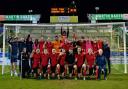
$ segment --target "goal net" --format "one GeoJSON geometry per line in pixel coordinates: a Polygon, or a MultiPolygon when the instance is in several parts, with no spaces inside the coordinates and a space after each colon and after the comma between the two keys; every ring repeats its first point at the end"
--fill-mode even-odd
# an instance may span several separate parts
{"type": "MultiPolygon", "coordinates": [[[[9,37],[18,37],[19,39],[23,37],[24,38],[26,38],[28,34],[31,34],[32,40],[39,39],[42,37],[43,37],[45,41],[48,37],[49,37],[52,42],[54,40],[54,36],[58,35],[59,36],[61,35],[61,31],[62,29],[66,31],[69,30],[69,33],[68,40],[72,41],[73,38],[75,34],[77,40],[80,40],[82,35],[85,39],[88,38],[93,41],[95,40],[98,41],[99,39],[103,41],[103,42],[107,40],[110,46],[111,54],[110,61],[111,59],[111,73],[126,73],[128,68],[127,69],[127,64],[126,55],[128,50],[126,50],[127,48],[126,41],[127,35],[126,37],[124,36],[125,32],[124,33],[125,27],[125,23],[121,22],[117,23],[105,23],[87,24],[4,24],[3,39],[3,56],[2,61],[3,59],[2,68],[2,74],[9,74],[10,72],[10,54],[9,45],[8,41],[9,37]]],[[[18,66],[17,67],[18,69],[18,66]]]]}

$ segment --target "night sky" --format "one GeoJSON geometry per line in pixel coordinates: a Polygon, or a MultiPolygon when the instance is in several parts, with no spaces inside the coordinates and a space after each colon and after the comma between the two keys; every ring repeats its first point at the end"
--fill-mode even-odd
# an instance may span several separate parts
{"type": "MultiPolygon", "coordinates": [[[[40,22],[47,23],[49,23],[49,18],[51,14],[50,13],[50,8],[53,7],[68,7],[72,1],[72,0],[0,0],[0,14],[29,14],[28,11],[28,10],[32,9],[33,10],[32,14],[41,14],[41,18],[40,22]],[[42,2],[43,1],[45,2],[42,2]]],[[[95,8],[96,7],[98,6],[100,9],[98,12],[99,13],[128,13],[128,3],[126,1],[128,0],[74,0],[76,3],[76,4],[78,11],[76,15],[80,16],[79,17],[79,22],[86,22],[88,21],[86,15],[87,17],[87,13],[96,13],[95,8]]],[[[64,14],[67,15],[69,14],[64,14]]]]}

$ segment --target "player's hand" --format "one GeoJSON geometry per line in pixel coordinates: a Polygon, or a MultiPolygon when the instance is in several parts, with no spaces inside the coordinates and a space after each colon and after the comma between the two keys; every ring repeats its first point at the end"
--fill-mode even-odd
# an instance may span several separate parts
{"type": "Polygon", "coordinates": [[[77,62],[77,58],[76,57],[75,62],[77,62]]]}
{"type": "Polygon", "coordinates": [[[34,51],[36,50],[32,50],[32,53],[36,52],[34,51]]]}
{"type": "Polygon", "coordinates": [[[63,53],[61,51],[59,55],[61,56],[63,53]]]}
{"type": "Polygon", "coordinates": [[[51,65],[50,64],[46,67],[50,68],[51,65]]]}

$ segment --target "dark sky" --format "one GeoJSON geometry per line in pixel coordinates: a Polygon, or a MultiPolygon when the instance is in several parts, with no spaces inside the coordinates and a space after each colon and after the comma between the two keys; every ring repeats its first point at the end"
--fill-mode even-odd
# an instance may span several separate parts
{"type": "MultiPolygon", "coordinates": [[[[0,0],[0,14],[28,14],[28,10],[31,9],[33,9],[33,14],[41,14],[41,22],[49,23],[47,22],[49,22],[50,12],[50,8],[54,6],[59,7],[68,7],[72,0],[0,0]]],[[[95,12],[95,8],[96,6],[100,7],[100,9],[98,13],[128,13],[128,3],[126,1],[128,0],[73,0],[77,3],[76,4],[78,11],[77,15],[79,16],[79,22],[87,22],[87,17],[86,19],[87,13],[97,13],[95,12]]]]}

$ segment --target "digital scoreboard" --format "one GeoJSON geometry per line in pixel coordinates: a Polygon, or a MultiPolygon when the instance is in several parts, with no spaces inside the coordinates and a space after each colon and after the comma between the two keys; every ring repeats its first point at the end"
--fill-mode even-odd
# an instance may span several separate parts
{"type": "Polygon", "coordinates": [[[51,8],[51,14],[57,14],[70,13],[77,13],[77,9],[75,8],[51,8]]]}

